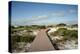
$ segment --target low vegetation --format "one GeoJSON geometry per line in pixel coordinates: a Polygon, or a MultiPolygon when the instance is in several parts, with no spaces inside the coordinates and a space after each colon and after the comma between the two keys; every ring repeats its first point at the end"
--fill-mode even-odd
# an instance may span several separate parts
{"type": "MultiPolygon", "coordinates": [[[[16,26],[11,26],[11,44],[12,50],[19,50],[19,46],[21,46],[21,44],[17,44],[20,43],[24,43],[22,45],[26,44],[29,43],[31,44],[35,38],[36,36],[37,35],[33,35],[33,31],[36,31],[41,29],[52,28],[57,26],[49,25],[48,26],[42,25],[31,25],[29,26],[20,26],[14,27],[16,26]]],[[[59,28],[58,30],[50,33],[51,36],[61,36],[65,39],[64,40],[74,39],[72,40],[77,39],[78,39],[78,31],[76,30],[69,30],[66,28],[59,28]]],[[[68,26],[66,24],[62,23],[60,24],[58,24],[57,27],[68,26]]],[[[78,27],[78,26],[76,23],[75,25],[71,25],[71,27],[78,27]]]]}
{"type": "Polygon", "coordinates": [[[29,36],[22,36],[16,35],[11,37],[12,49],[14,49],[18,48],[18,43],[22,42],[29,43],[30,43],[34,40],[35,36],[27,35],[29,36]]]}
{"type": "Polygon", "coordinates": [[[51,33],[50,35],[55,36],[62,36],[66,39],[77,39],[78,37],[78,31],[76,30],[69,30],[66,28],[60,28],[56,31],[51,33]]]}
{"type": "Polygon", "coordinates": [[[59,27],[60,26],[68,26],[66,24],[62,23],[55,25],[59,27]]]}

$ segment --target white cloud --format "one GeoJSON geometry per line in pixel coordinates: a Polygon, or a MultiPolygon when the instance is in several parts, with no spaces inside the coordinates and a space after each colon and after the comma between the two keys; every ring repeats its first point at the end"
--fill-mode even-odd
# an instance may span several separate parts
{"type": "Polygon", "coordinates": [[[74,13],[78,11],[70,9],[69,12],[70,13],[74,13]]]}
{"type": "Polygon", "coordinates": [[[51,14],[53,17],[64,17],[65,13],[64,15],[64,11],[58,11],[60,12],[55,12],[51,14]]]}
{"type": "Polygon", "coordinates": [[[46,15],[41,15],[43,16],[38,16],[38,18],[45,18],[49,16],[46,15]]]}
{"type": "Polygon", "coordinates": [[[13,22],[19,22],[19,23],[23,22],[28,23],[30,22],[43,20],[47,19],[51,17],[63,17],[64,16],[64,12],[62,12],[58,11],[60,12],[49,13],[51,14],[43,15],[33,16],[30,18],[25,18],[17,19],[13,22]]]}
{"type": "Polygon", "coordinates": [[[13,22],[31,22],[41,20],[47,19],[48,17],[48,15],[41,15],[39,16],[34,16],[30,18],[25,18],[17,19],[13,22]]]}
{"type": "Polygon", "coordinates": [[[42,15],[38,16],[33,16],[32,19],[37,19],[48,18],[48,15],[42,15]]]}

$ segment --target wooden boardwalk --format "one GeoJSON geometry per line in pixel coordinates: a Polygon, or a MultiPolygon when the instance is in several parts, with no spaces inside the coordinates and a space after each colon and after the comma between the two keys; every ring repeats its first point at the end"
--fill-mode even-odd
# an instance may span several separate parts
{"type": "Polygon", "coordinates": [[[39,32],[36,37],[32,43],[30,48],[29,51],[44,51],[55,50],[53,46],[46,33],[46,30],[44,29],[40,31],[39,32]]]}

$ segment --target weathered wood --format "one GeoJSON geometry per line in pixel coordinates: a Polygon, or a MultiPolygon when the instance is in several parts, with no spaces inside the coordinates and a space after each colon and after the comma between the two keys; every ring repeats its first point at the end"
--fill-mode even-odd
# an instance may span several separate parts
{"type": "Polygon", "coordinates": [[[29,51],[44,51],[55,50],[53,46],[46,33],[46,30],[42,29],[44,30],[42,30],[38,33],[36,37],[32,43],[30,48],[29,51]]]}

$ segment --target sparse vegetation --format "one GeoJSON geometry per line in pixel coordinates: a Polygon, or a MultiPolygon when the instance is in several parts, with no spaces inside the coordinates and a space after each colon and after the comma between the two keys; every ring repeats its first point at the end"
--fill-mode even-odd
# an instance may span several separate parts
{"type": "Polygon", "coordinates": [[[58,24],[55,26],[66,26],[66,24],[62,23],[58,24]]]}
{"type": "Polygon", "coordinates": [[[73,24],[71,27],[73,28],[74,27],[78,27],[78,24],[73,24]]]}
{"type": "MultiPolygon", "coordinates": [[[[51,28],[55,27],[52,25],[47,26],[43,25],[31,25],[29,26],[22,26],[14,27],[16,26],[11,26],[11,40],[12,50],[17,50],[17,52],[21,50],[22,50],[23,46],[22,48],[18,48],[22,45],[24,46],[24,44],[31,43],[32,43],[36,36],[37,35],[33,35],[33,31],[39,30],[38,31],[42,29],[51,28]]],[[[58,24],[57,27],[61,27],[56,31],[52,32],[49,34],[53,37],[56,36],[54,37],[60,36],[58,37],[63,37],[62,41],[64,42],[64,40],[77,40],[78,38],[78,31],[76,30],[70,30],[66,28],[63,27],[67,25],[62,23],[60,24],[58,24]]],[[[75,25],[71,25],[72,27],[70,28],[72,28],[76,27],[77,29],[76,25],[77,27],[76,23],[75,25]]]]}
{"type": "Polygon", "coordinates": [[[78,31],[76,30],[69,30],[66,28],[61,28],[56,31],[51,33],[50,35],[55,36],[62,36],[67,39],[77,39],[78,37],[78,31]]]}
{"type": "Polygon", "coordinates": [[[35,36],[27,35],[29,36],[22,36],[16,35],[11,37],[12,49],[17,49],[18,47],[18,43],[21,42],[30,43],[34,40],[35,36]]]}

